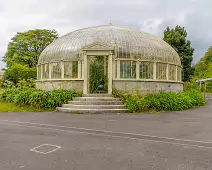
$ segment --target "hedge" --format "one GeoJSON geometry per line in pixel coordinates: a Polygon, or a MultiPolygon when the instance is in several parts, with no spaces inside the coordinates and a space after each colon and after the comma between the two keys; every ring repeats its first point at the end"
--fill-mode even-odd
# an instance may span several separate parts
{"type": "Polygon", "coordinates": [[[196,90],[190,90],[183,92],[162,92],[158,93],[148,94],[144,96],[127,94],[122,94],[120,93],[116,90],[115,89],[113,93],[115,97],[120,97],[122,98],[124,103],[127,107],[130,110],[128,111],[133,113],[137,112],[141,112],[153,110],[158,111],[176,111],[189,109],[194,107],[201,106],[205,105],[205,100],[204,96],[200,91],[196,90]]]}
{"type": "Polygon", "coordinates": [[[5,89],[1,95],[0,93],[0,100],[5,101],[12,102],[16,103],[20,105],[28,105],[33,106],[39,108],[55,108],[61,106],[61,105],[66,103],[74,97],[75,97],[78,95],[75,90],[55,90],[47,92],[47,91],[40,90],[33,88],[29,88],[25,89],[21,88],[7,88],[9,89],[5,89]]]}

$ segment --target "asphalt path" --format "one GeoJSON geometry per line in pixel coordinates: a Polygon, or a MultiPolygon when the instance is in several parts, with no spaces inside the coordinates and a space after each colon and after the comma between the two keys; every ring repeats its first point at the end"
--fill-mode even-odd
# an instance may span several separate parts
{"type": "Polygon", "coordinates": [[[199,170],[212,169],[212,106],[207,106],[191,110],[176,112],[165,112],[154,114],[139,114],[135,115],[125,114],[95,115],[73,115],[56,112],[34,113],[0,113],[0,170],[15,170],[19,169],[34,170],[45,170],[49,169],[56,170],[120,170],[133,170],[142,169],[146,170],[157,169],[166,170],[170,169],[185,170],[199,170]]]}

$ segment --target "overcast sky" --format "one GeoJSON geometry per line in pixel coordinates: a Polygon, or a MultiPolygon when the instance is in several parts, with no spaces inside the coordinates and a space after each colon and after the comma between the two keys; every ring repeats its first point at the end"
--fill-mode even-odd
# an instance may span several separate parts
{"type": "MultiPolygon", "coordinates": [[[[1,60],[7,50],[7,46],[11,38],[18,32],[23,32],[32,29],[54,29],[59,32],[59,36],[77,29],[87,27],[99,25],[107,25],[110,21],[115,25],[120,25],[132,27],[148,32],[163,38],[163,31],[167,26],[174,27],[177,25],[184,26],[188,33],[188,39],[192,41],[192,46],[195,48],[194,63],[198,61],[212,44],[212,14],[211,10],[212,4],[212,0],[0,0],[0,61],[1,60]]],[[[4,67],[3,62],[0,62],[0,68],[4,67]]]]}

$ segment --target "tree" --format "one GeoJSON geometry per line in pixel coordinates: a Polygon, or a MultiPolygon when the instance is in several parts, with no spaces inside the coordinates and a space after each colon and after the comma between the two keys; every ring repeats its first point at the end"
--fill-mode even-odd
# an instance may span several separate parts
{"type": "MultiPolygon", "coordinates": [[[[198,83],[194,83],[198,80],[210,78],[212,78],[212,47],[209,47],[203,58],[201,58],[199,62],[193,67],[195,67],[195,71],[194,76],[192,79],[193,85],[197,84],[198,83]]],[[[208,81],[207,83],[206,90],[208,92],[212,92],[212,81],[208,81]]],[[[198,86],[199,88],[199,83],[198,86]]]]}
{"type": "Polygon", "coordinates": [[[170,29],[168,26],[167,28],[164,32],[164,41],[165,41],[175,49],[175,50],[178,54],[180,56],[183,69],[182,70],[182,77],[183,81],[189,81],[192,77],[194,73],[194,69],[192,66],[193,57],[194,50],[191,46],[191,42],[185,38],[187,38],[187,33],[184,27],[176,26],[175,29],[170,29]]]}
{"type": "Polygon", "coordinates": [[[195,74],[194,74],[196,79],[201,79],[212,78],[212,47],[209,47],[206,53],[205,52],[205,56],[201,59],[200,60],[195,66],[195,74]]]}
{"type": "Polygon", "coordinates": [[[31,79],[36,79],[36,67],[30,68],[28,66],[19,64],[17,63],[13,63],[11,67],[9,68],[8,69],[5,74],[5,79],[11,81],[16,84],[17,83],[21,80],[26,79],[24,80],[31,79]]]}
{"type": "Polygon", "coordinates": [[[209,46],[207,53],[206,51],[205,55],[202,60],[204,61],[206,65],[208,65],[212,64],[212,45],[210,48],[209,46]]]}
{"type": "Polygon", "coordinates": [[[28,67],[31,68],[36,66],[40,55],[43,50],[59,36],[55,30],[37,29],[35,30],[30,30],[26,32],[20,33],[22,32],[19,32],[12,38],[10,43],[9,43],[7,51],[4,57],[4,62],[6,62],[7,66],[7,68],[10,68],[13,64],[14,63],[19,63],[28,67]]]}

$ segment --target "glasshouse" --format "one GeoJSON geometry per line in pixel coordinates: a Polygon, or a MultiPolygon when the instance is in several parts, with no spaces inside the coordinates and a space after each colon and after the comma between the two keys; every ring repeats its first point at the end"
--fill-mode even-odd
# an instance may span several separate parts
{"type": "Polygon", "coordinates": [[[181,78],[181,70],[182,68],[180,58],[173,48],[161,39],[151,34],[132,28],[117,26],[111,24],[103,26],[98,26],[76,30],[57,39],[46,48],[42,53],[39,59],[37,67],[37,88],[45,90],[62,89],[74,89],[85,94],[92,93],[106,93],[111,94],[113,88],[122,91],[146,93],[152,91],[183,91],[183,84],[181,78]]]}

